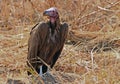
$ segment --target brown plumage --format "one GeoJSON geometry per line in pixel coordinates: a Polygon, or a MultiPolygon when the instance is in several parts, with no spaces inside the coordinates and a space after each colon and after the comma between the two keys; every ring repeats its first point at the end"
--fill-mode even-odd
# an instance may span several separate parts
{"type": "Polygon", "coordinates": [[[40,67],[42,64],[43,68],[42,67],[43,71],[41,72],[45,73],[47,70],[47,66],[43,65],[45,64],[41,62],[42,61],[38,59],[38,57],[45,61],[48,65],[50,65],[51,69],[53,67],[57,60],[60,55],[64,45],[65,40],[67,36],[68,30],[68,25],[66,23],[62,24],[60,22],[59,16],[58,12],[56,8],[51,8],[47,10],[43,13],[44,16],[48,16],[49,20],[50,19],[49,21],[45,23],[46,22],[36,24],[32,29],[30,35],[30,37],[28,43],[28,57],[27,57],[29,62],[38,73],[40,72],[40,67]]]}

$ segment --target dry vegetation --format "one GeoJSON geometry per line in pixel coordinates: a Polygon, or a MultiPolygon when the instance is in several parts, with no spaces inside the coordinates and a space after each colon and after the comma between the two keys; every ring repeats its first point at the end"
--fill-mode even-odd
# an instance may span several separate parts
{"type": "Polygon", "coordinates": [[[61,56],[56,64],[54,69],[50,72],[56,76],[57,80],[62,84],[120,84],[120,0],[0,0],[0,84],[6,84],[6,83],[11,81],[12,80],[16,80],[17,84],[20,80],[25,83],[19,83],[20,84],[30,84],[29,81],[31,81],[35,84],[36,84],[36,80],[34,79],[29,79],[26,72],[27,68],[26,66],[27,46],[27,41],[29,37],[29,33],[31,28],[38,22],[40,21],[44,21],[47,19],[42,17],[42,12],[47,8],[54,6],[58,8],[60,13],[61,18],[60,16],[62,22],[67,22],[69,25],[69,31],[68,38],[61,56]]]}

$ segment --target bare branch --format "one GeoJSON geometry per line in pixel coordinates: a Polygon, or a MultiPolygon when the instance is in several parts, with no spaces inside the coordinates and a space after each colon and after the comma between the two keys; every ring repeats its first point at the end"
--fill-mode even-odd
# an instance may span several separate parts
{"type": "MultiPolygon", "coordinates": [[[[86,17],[97,13],[103,11],[101,10],[96,10],[98,11],[94,11],[84,16],[83,16],[77,20],[79,20],[82,19],[86,17]]],[[[110,5],[108,5],[103,9],[110,9],[110,8],[115,6],[119,4],[120,2],[120,1],[118,1],[110,5]]]]}
{"type": "Polygon", "coordinates": [[[111,12],[112,12],[114,11],[106,8],[104,8],[100,6],[96,6],[101,10],[111,12]]]}

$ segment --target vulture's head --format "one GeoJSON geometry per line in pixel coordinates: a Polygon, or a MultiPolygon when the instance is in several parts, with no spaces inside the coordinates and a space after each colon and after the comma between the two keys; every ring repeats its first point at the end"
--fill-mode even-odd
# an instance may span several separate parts
{"type": "Polygon", "coordinates": [[[53,7],[50,8],[44,11],[43,15],[48,17],[49,18],[51,23],[55,23],[55,22],[59,17],[58,11],[57,8],[53,7]]]}

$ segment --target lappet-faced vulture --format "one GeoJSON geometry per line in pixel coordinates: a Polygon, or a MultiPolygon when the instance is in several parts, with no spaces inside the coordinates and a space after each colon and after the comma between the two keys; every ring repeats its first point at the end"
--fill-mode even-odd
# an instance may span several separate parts
{"type": "MultiPolygon", "coordinates": [[[[67,37],[68,29],[68,25],[65,23],[61,24],[60,21],[58,12],[57,8],[53,7],[51,8],[50,8],[44,11],[43,15],[48,17],[49,21],[47,22],[39,23],[34,26],[31,31],[30,36],[28,43],[28,57],[27,57],[29,64],[31,64],[34,69],[41,75],[46,72],[47,72],[48,67],[39,59],[41,59],[48,65],[49,65],[52,69],[55,64],[57,60],[60,55],[64,45],[66,37],[67,37]]],[[[31,74],[29,71],[28,74],[31,74]]]]}

